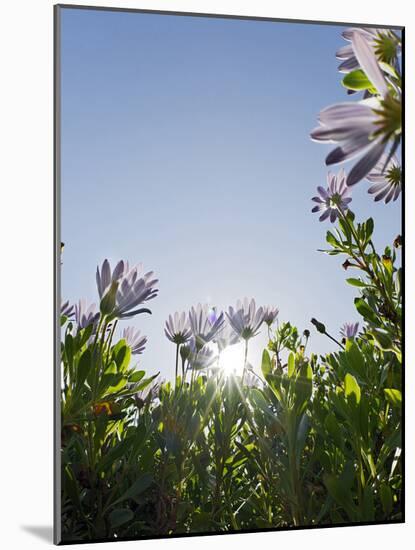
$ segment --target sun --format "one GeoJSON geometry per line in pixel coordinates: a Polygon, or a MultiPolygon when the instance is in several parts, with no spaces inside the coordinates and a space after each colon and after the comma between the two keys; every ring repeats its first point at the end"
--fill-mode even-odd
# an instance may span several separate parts
{"type": "Polygon", "coordinates": [[[244,361],[244,350],[242,344],[238,344],[231,346],[227,347],[220,355],[219,361],[219,365],[227,376],[236,375],[241,375],[243,371],[244,361]]]}

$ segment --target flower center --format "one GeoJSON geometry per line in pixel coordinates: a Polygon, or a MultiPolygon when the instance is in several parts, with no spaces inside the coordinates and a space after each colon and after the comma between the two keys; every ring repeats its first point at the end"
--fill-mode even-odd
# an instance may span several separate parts
{"type": "Polygon", "coordinates": [[[401,183],[402,171],[401,167],[399,166],[393,166],[386,172],[386,176],[385,176],[388,182],[393,186],[397,186],[401,183]]]}
{"type": "Polygon", "coordinates": [[[329,203],[328,206],[331,206],[329,207],[339,209],[341,204],[342,198],[340,194],[338,193],[333,193],[329,199],[329,203]]]}

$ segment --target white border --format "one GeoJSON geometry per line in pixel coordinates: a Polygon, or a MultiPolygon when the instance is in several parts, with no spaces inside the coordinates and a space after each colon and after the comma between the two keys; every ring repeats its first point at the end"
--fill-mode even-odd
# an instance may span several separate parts
{"type": "MultiPolygon", "coordinates": [[[[2,267],[0,271],[1,427],[1,449],[0,453],[2,546],[8,550],[48,545],[44,538],[32,534],[34,530],[44,536],[52,524],[52,497],[53,475],[52,468],[53,328],[53,199],[53,110],[53,42],[52,35],[53,13],[51,0],[11,0],[2,4],[0,19],[0,45],[2,54],[1,115],[1,187],[0,210],[2,267]]],[[[410,184],[414,170],[414,136],[412,128],[407,126],[406,202],[407,206],[406,249],[407,368],[406,379],[407,428],[406,525],[397,525],[240,535],[122,543],[122,549],[139,544],[140,548],[190,548],[197,544],[199,548],[234,548],[259,544],[293,548],[305,546],[309,549],[342,548],[372,546],[377,550],[409,547],[409,541],[415,538],[414,467],[415,460],[413,431],[415,375],[409,352],[415,328],[413,313],[415,309],[413,283],[415,279],[413,210],[415,190],[410,184]]],[[[411,16],[411,3],[406,0],[367,2],[352,0],[345,2],[328,2],[323,0],[280,2],[260,0],[221,0],[95,1],[83,2],[77,4],[273,17],[333,21],[352,21],[406,26],[407,121],[415,120],[414,85],[415,70],[413,57],[415,21],[411,16]]],[[[103,545],[81,545],[84,549],[111,548],[103,545]]]]}

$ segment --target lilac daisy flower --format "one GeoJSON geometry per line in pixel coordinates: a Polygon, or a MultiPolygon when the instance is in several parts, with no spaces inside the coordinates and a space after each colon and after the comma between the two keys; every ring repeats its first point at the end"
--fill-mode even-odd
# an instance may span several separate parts
{"type": "Polygon", "coordinates": [[[345,323],[342,327],[340,331],[340,333],[344,338],[349,339],[354,339],[356,336],[358,332],[359,328],[359,324],[358,322],[356,323],[345,323]]]}
{"type": "Polygon", "coordinates": [[[122,260],[117,263],[113,271],[112,272],[111,267],[109,261],[105,259],[100,270],[97,266],[96,278],[98,293],[101,300],[102,298],[109,288],[112,282],[116,282],[120,280],[122,276],[126,274],[129,270],[129,263],[122,260]]]}
{"type": "Polygon", "coordinates": [[[264,322],[269,326],[271,326],[277,317],[279,313],[279,309],[275,307],[276,308],[273,308],[269,306],[263,308],[264,312],[264,322]]]}
{"type": "Polygon", "coordinates": [[[147,309],[134,309],[140,304],[156,297],[159,290],[153,287],[157,284],[158,280],[153,278],[153,272],[143,273],[142,263],[130,269],[128,263],[123,261],[118,262],[113,272],[107,259],[103,263],[101,270],[97,266],[97,272],[96,276],[98,292],[101,300],[116,286],[115,293],[115,304],[110,314],[111,316],[122,319],[131,317],[142,312],[151,312],[147,309]]]}
{"type": "Polygon", "coordinates": [[[60,312],[61,316],[70,317],[73,315],[74,311],[74,306],[69,304],[69,301],[65,301],[65,302],[61,304],[61,308],[60,312]]]}
{"type": "Polygon", "coordinates": [[[227,313],[226,313],[229,323],[233,329],[241,338],[245,340],[245,349],[243,370],[242,379],[242,385],[244,382],[244,378],[247,370],[248,362],[248,344],[249,340],[258,334],[261,326],[264,321],[264,310],[262,307],[256,308],[255,300],[253,298],[250,302],[246,297],[243,302],[238,300],[235,310],[231,305],[229,308],[227,313]]]}
{"type": "MultiPolygon", "coordinates": [[[[166,322],[166,327],[164,331],[167,338],[172,342],[176,344],[175,380],[177,379],[178,373],[179,349],[182,346],[191,338],[192,332],[187,317],[185,313],[180,314],[176,312],[173,317],[171,314],[166,322]]],[[[184,377],[184,369],[182,374],[184,377]]]]}
{"type": "Polygon", "coordinates": [[[236,344],[240,341],[240,337],[229,324],[226,324],[221,331],[217,334],[213,340],[213,342],[217,344],[219,353],[221,353],[228,347],[236,344]]]}
{"type": "Polygon", "coordinates": [[[352,37],[354,33],[358,33],[369,45],[373,47],[379,32],[379,30],[374,28],[349,28],[342,32],[342,37],[350,43],[338,49],[336,53],[336,58],[341,62],[338,68],[339,72],[343,73],[347,73],[360,68],[359,62],[355,54],[352,43],[352,37]]]}
{"type": "Polygon", "coordinates": [[[238,301],[235,309],[231,305],[226,313],[229,323],[233,329],[239,336],[245,340],[248,340],[257,335],[260,327],[264,320],[264,311],[262,307],[256,308],[255,300],[253,298],[250,302],[246,297],[243,302],[238,301]]]}
{"type": "Polygon", "coordinates": [[[134,395],[134,399],[138,408],[142,408],[144,405],[149,404],[152,400],[156,399],[159,393],[161,388],[165,382],[165,380],[161,380],[157,381],[153,380],[151,383],[142,390],[140,390],[134,395]]]}
{"type": "Polygon", "coordinates": [[[214,310],[210,309],[207,305],[203,306],[199,303],[195,309],[193,306],[189,312],[189,321],[192,333],[195,339],[197,346],[200,350],[203,346],[203,345],[213,340],[213,339],[223,326],[225,321],[223,311],[218,316],[214,310]]]}
{"type": "Polygon", "coordinates": [[[173,316],[169,314],[169,317],[165,324],[165,328],[164,331],[167,338],[172,342],[176,344],[183,344],[190,339],[192,334],[188,320],[186,315],[184,312],[180,314],[177,311],[173,316]]]}
{"type": "Polygon", "coordinates": [[[90,324],[96,325],[98,321],[99,317],[99,313],[96,309],[96,304],[94,303],[87,307],[87,304],[85,300],[79,300],[78,304],[75,305],[75,320],[78,327],[78,330],[86,328],[90,324]]]}
{"type": "Polygon", "coordinates": [[[117,293],[115,314],[120,318],[124,318],[131,317],[143,311],[144,310],[133,310],[136,306],[157,296],[158,292],[154,287],[159,281],[153,278],[154,273],[151,271],[146,273],[142,273],[140,265],[131,269],[120,281],[117,293]]]}
{"type": "Polygon", "coordinates": [[[123,330],[122,334],[122,338],[125,339],[128,345],[131,349],[131,353],[134,355],[142,354],[145,348],[145,344],[147,343],[147,336],[141,336],[140,331],[132,327],[128,327],[123,330]]]}
{"type": "Polygon", "coordinates": [[[329,172],[327,176],[328,187],[325,189],[320,186],[317,189],[320,196],[313,197],[312,200],[318,204],[312,208],[312,213],[321,212],[319,219],[319,221],[324,221],[329,217],[332,224],[338,217],[340,213],[344,213],[347,209],[351,201],[350,190],[346,185],[346,174],[344,170],[341,170],[337,176],[329,172]]]}
{"type": "Polygon", "coordinates": [[[384,154],[381,158],[371,172],[365,178],[372,184],[368,191],[369,193],[374,195],[375,202],[383,200],[387,205],[391,200],[396,201],[401,192],[402,184],[402,169],[395,155],[388,161],[388,155],[384,154]]]}
{"type": "Polygon", "coordinates": [[[394,119],[399,118],[399,109],[384,110],[382,102],[388,95],[388,85],[378,63],[374,50],[366,40],[357,32],[352,32],[351,37],[352,46],[356,58],[366,75],[380,95],[354,103],[339,103],[326,108],[321,111],[319,117],[320,126],[311,132],[311,137],[314,141],[329,143],[335,143],[339,145],[326,156],[326,165],[337,164],[353,158],[359,155],[363,155],[350,172],[346,182],[348,186],[354,185],[368,174],[381,157],[386,147],[388,139],[394,132],[398,132],[399,123],[394,119]],[[390,121],[388,117],[394,117],[390,121]]]}
{"type": "Polygon", "coordinates": [[[187,359],[190,367],[194,370],[202,370],[207,368],[211,366],[217,361],[218,357],[216,352],[207,346],[200,348],[198,346],[195,339],[193,339],[188,343],[189,349],[188,357],[187,359]]]}
{"type": "MultiPolygon", "coordinates": [[[[348,73],[361,68],[353,47],[352,38],[354,33],[359,34],[375,52],[379,60],[390,64],[396,68],[398,67],[397,58],[401,53],[401,48],[400,41],[396,35],[391,31],[386,29],[372,28],[348,28],[342,34],[343,38],[350,43],[338,49],[336,53],[336,58],[341,61],[338,70],[342,73],[348,73]]],[[[385,77],[388,78],[388,71],[385,69],[385,77]]]]}

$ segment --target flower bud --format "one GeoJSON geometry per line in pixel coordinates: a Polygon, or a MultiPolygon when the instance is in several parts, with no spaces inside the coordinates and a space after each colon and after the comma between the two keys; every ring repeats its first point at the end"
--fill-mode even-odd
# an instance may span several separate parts
{"type": "Polygon", "coordinates": [[[402,237],[401,235],[397,235],[397,236],[394,240],[393,245],[395,248],[399,248],[402,247],[403,241],[402,237]]]}
{"type": "Polygon", "coordinates": [[[109,289],[105,294],[101,300],[100,305],[100,310],[103,316],[109,315],[113,312],[116,304],[116,298],[118,287],[118,281],[113,281],[109,289]]]}
{"type": "Polygon", "coordinates": [[[390,256],[384,255],[382,257],[382,262],[384,266],[388,271],[392,271],[393,266],[392,259],[390,256]]]}
{"type": "Polygon", "coordinates": [[[317,331],[323,334],[327,333],[326,332],[326,330],[325,325],[314,318],[312,318],[311,321],[312,324],[316,327],[317,331]]]}
{"type": "Polygon", "coordinates": [[[189,358],[191,349],[186,345],[182,345],[180,348],[180,354],[183,361],[187,360],[189,358]]]}

